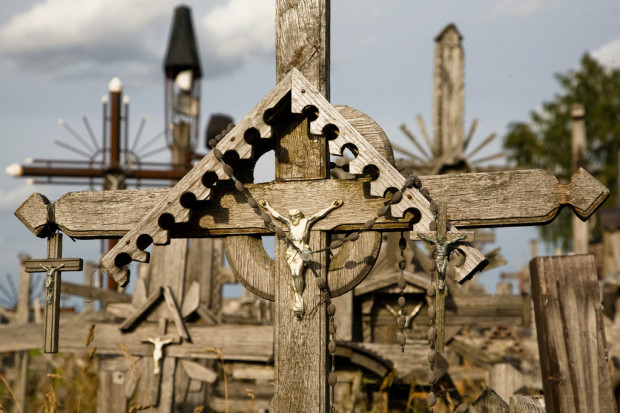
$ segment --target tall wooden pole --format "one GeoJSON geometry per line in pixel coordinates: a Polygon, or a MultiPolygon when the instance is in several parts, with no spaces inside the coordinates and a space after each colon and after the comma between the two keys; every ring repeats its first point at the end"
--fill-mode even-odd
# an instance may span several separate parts
{"type": "MultiPolygon", "coordinates": [[[[582,104],[577,103],[573,105],[571,109],[572,125],[572,171],[580,167],[585,167],[586,161],[586,143],[585,120],[585,110],[582,104]]],[[[581,220],[573,214],[572,219],[573,243],[573,252],[576,254],[585,254],[589,253],[589,232],[588,223],[581,220]]]]}
{"type": "MultiPolygon", "coordinates": [[[[303,296],[307,314],[300,320],[293,314],[291,302],[290,270],[284,257],[287,243],[277,239],[276,252],[275,332],[275,352],[274,356],[276,388],[274,399],[274,412],[328,412],[329,396],[327,382],[327,319],[325,304],[321,302],[321,293],[315,283],[313,271],[323,279],[327,279],[328,258],[325,252],[313,254],[313,261],[305,273],[306,286],[303,296]],[[318,310],[312,317],[308,314],[318,305],[318,310]]],[[[329,0],[276,0],[276,75],[278,82],[293,68],[297,68],[324,96],[329,97],[329,0]]],[[[303,115],[289,117],[274,130],[276,137],[276,181],[292,181],[302,179],[324,179],[328,177],[328,159],[327,140],[323,137],[310,139],[308,121],[303,115]]],[[[325,249],[327,245],[327,234],[323,231],[311,231],[309,244],[312,251],[325,249]]]]}

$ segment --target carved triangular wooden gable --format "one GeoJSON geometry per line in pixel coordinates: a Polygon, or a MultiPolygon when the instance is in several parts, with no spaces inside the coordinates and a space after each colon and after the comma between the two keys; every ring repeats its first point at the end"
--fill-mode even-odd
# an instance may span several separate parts
{"type": "MultiPolygon", "coordinates": [[[[218,143],[217,148],[225,157],[234,151],[240,159],[252,158],[254,144],[259,139],[271,139],[271,126],[267,123],[276,112],[286,109],[289,103],[291,112],[301,114],[311,109],[318,117],[310,122],[311,134],[324,134],[333,139],[329,141],[330,154],[341,156],[346,147],[357,155],[350,165],[350,174],[363,174],[371,166],[376,172],[378,177],[369,184],[371,196],[383,197],[389,189],[399,189],[404,186],[405,178],[385,159],[374,149],[304,77],[297,69],[293,70],[280,82],[218,143]]],[[[169,229],[172,225],[189,221],[191,204],[208,198],[213,184],[219,179],[231,179],[224,167],[211,150],[183,179],[178,182],[156,206],[150,210],[138,224],[132,228],[102,260],[104,268],[121,285],[127,284],[129,274],[127,266],[131,261],[148,262],[148,254],[145,250],[151,243],[162,245],[168,243],[170,236],[169,229]]],[[[392,204],[390,213],[394,217],[402,217],[406,211],[412,212],[418,220],[414,223],[417,231],[425,231],[434,219],[429,199],[416,188],[407,188],[400,202],[392,204]]],[[[485,257],[468,243],[458,247],[465,257],[464,262],[456,268],[456,279],[461,282],[485,265],[485,257]]],[[[453,226],[450,231],[458,231],[453,226]]]]}

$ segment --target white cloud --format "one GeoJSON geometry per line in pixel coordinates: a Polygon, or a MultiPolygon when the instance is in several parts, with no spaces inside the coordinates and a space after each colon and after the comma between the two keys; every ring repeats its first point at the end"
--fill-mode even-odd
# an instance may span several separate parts
{"type": "Polygon", "coordinates": [[[196,29],[199,33],[199,46],[206,56],[203,62],[207,76],[217,76],[227,72],[235,67],[246,64],[254,60],[273,58],[275,45],[275,2],[270,0],[231,0],[223,6],[215,7],[201,19],[196,29]]]}
{"type": "MultiPolygon", "coordinates": [[[[117,75],[126,83],[135,82],[146,83],[160,80],[162,65],[175,3],[171,0],[44,0],[34,5],[25,12],[14,16],[0,28],[0,52],[7,67],[13,70],[31,72],[47,80],[88,78],[117,75]]],[[[275,9],[273,0],[230,0],[222,5],[207,8],[200,3],[193,12],[195,25],[205,76],[214,77],[232,70],[255,59],[273,56],[274,42],[274,17],[275,9]]]]}
{"type": "Polygon", "coordinates": [[[596,59],[600,64],[609,68],[620,69],[620,38],[611,41],[598,48],[598,49],[592,52],[591,53],[592,58],[596,59]]]}
{"type": "Polygon", "coordinates": [[[153,37],[165,39],[162,28],[169,25],[172,3],[168,0],[151,1],[143,0],[126,1],[122,0],[46,0],[34,5],[24,13],[13,16],[0,30],[0,53],[8,67],[14,70],[31,72],[49,79],[98,76],[112,69],[119,74],[123,72],[144,74],[145,70],[161,72],[159,65],[162,59],[160,48],[154,46],[153,37]]]}
{"type": "Polygon", "coordinates": [[[16,188],[9,190],[7,190],[0,188],[0,213],[4,213],[8,212],[13,213],[32,193],[36,192],[36,188],[31,185],[23,185],[16,188]]]}
{"type": "Polygon", "coordinates": [[[495,5],[489,14],[491,17],[508,16],[525,16],[533,14],[539,11],[543,7],[542,0],[500,0],[495,5]]]}

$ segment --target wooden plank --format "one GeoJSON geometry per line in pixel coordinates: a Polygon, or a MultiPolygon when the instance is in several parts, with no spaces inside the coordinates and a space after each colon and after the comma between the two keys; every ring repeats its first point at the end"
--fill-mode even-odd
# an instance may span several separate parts
{"type": "Polygon", "coordinates": [[[510,413],[546,413],[544,398],[543,396],[528,396],[516,395],[512,397],[511,396],[509,401],[510,413]]]}
{"type": "MultiPolygon", "coordinates": [[[[568,185],[560,185],[555,177],[543,170],[526,170],[420,177],[424,187],[428,188],[432,198],[448,202],[448,220],[457,227],[477,227],[543,224],[553,220],[562,205],[569,205],[585,220],[598,208],[608,195],[608,190],[584,170],[579,169],[568,185]]],[[[91,238],[123,236],[140,221],[145,211],[154,208],[166,195],[169,190],[150,189],[135,191],[69,192],[56,201],[56,221],[64,233],[75,238],[91,238]],[[104,210],[97,207],[101,204],[108,205],[104,210]]],[[[213,189],[210,200],[194,209],[200,226],[188,233],[193,237],[200,237],[234,234],[268,234],[261,221],[247,205],[244,197],[234,193],[234,188],[213,189]],[[239,228],[239,222],[246,222],[245,228],[239,228]]],[[[336,194],[348,196],[343,206],[318,223],[316,229],[335,230],[357,229],[361,225],[343,220],[343,216],[350,216],[352,205],[360,205],[363,216],[376,212],[376,207],[385,201],[381,198],[366,200],[368,178],[354,181],[328,180],[328,181],[288,184],[293,192],[302,190],[310,196],[321,194],[332,197],[336,194]]],[[[38,194],[33,194],[15,213],[29,228],[36,223],[39,215],[47,213],[45,205],[38,202],[38,194]]],[[[283,188],[278,184],[246,184],[249,191],[262,199],[278,199],[277,192],[283,188]]],[[[377,229],[403,229],[399,219],[379,219],[376,225],[377,229]]],[[[305,206],[305,199],[288,199],[292,208],[305,206]]],[[[42,232],[32,231],[37,236],[42,232]]],[[[185,233],[191,229],[183,227],[185,233]]]]}
{"type": "Polygon", "coordinates": [[[67,282],[63,282],[61,286],[61,292],[64,294],[74,295],[90,299],[103,301],[105,303],[130,303],[132,300],[132,295],[122,293],[112,290],[108,290],[100,288],[67,282]]]}
{"type": "MultiPolygon", "coordinates": [[[[185,342],[166,347],[166,357],[182,358],[215,359],[216,355],[210,352],[206,352],[204,348],[218,348],[223,352],[225,360],[236,360],[262,362],[270,362],[273,357],[273,327],[246,325],[242,327],[231,325],[191,327],[189,331],[194,341],[193,343],[185,342]]],[[[118,342],[124,343],[130,350],[132,355],[152,359],[153,344],[141,342],[147,336],[155,337],[159,335],[157,323],[143,323],[140,327],[140,334],[124,334],[118,329],[118,324],[104,323],[97,323],[97,331],[92,345],[97,347],[97,355],[116,355],[120,353],[118,342]]],[[[32,323],[27,325],[0,325],[0,353],[36,349],[40,347],[41,325],[32,323]]],[[[75,317],[61,317],[59,349],[64,352],[84,353],[83,339],[91,323],[75,317]]]]}
{"type": "Polygon", "coordinates": [[[200,285],[196,280],[190,286],[183,298],[181,310],[181,314],[184,319],[186,318],[196,311],[200,305],[200,285]]]}
{"type": "Polygon", "coordinates": [[[476,401],[475,400],[469,408],[468,412],[477,413],[509,413],[509,406],[498,394],[490,388],[486,388],[476,401]]]}
{"type": "Polygon", "coordinates": [[[549,413],[563,413],[593,411],[604,413],[616,411],[610,375],[603,320],[600,305],[600,297],[594,255],[575,255],[573,256],[538,257],[530,261],[530,269],[532,284],[532,291],[546,408],[549,413]]]}
{"type": "Polygon", "coordinates": [[[118,328],[122,331],[128,331],[134,328],[137,323],[142,319],[156,302],[162,297],[163,291],[161,287],[159,289],[155,290],[155,292],[149,296],[147,300],[130,315],[118,328]]]}
{"type": "Polygon", "coordinates": [[[210,383],[214,383],[217,378],[217,373],[210,369],[198,363],[188,360],[180,360],[180,362],[190,379],[210,383]]]}
{"type": "MultiPolygon", "coordinates": [[[[585,112],[583,104],[579,103],[574,103],[571,108],[571,155],[571,168],[574,169],[587,166],[585,112]]],[[[583,221],[576,216],[572,216],[572,233],[573,253],[578,254],[589,254],[589,242],[590,236],[589,223],[583,221]]]]}
{"type": "Polygon", "coordinates": [[[31,275],[25,270],[25,262],[28,262],[29,257],[21,260],[20,267],[19,286],[17,308],[15,316],[15,322],[24,324],[29,322],[30,314],[30,305],[31,283],[31,275]]]}
{"type": "Polygon", "coordinates": [[[170,286],[166,285],[163,289],[163,294],[171,316],[177,330],[178,335],[185,340],[191,340],[179,308],[171,288],[170,286]]]}
{"type": "Polygon", "coordinates": [[[57,258],[37,259],[31,259],[25,262],[25,271],[29,273],[46,272],[48,271],[45,267],[55,267],[62,266],[62,271],[81,271],[83,267],[83,260],[78,258],[61,258],[57,258]]]}
{"type": "MultiPolygon", "coordinates": [[[[61,293],[60,295],[61,281],[61,271],[57,271],[52,275],[46,274],[45,299],[44,344],[44,353],[56,353],[58,350],[58,344],[60,305],[61,293]]],[[[57,259],[62,257],[62,234],[55,233],[48,238],[47,247],[47,258],[57,259]]],[[[26,262],[26,271],[28,271],[28,266],[26,262]]]]}

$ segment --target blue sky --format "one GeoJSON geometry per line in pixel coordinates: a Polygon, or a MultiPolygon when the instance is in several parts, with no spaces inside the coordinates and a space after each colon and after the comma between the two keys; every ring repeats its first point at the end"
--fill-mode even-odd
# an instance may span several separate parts
{"type": "MultiPolygon", "coordinates": [[[[612,0],[589,2],[568,0],[410,1],[337,0],[332,2],[332,33],[331,102],[351,106],[367,113],[380,124],[393,142],[416,151],[398,128],[404,122],[419,137],[415,116],[422,115],[430,129],[432,117],[432,61],[435,36],[449,23],[455,23],[463,35],[466,61],[466,130],[475,117],[480,122],[472,145],[494,132],[501,136],[478,156],[497,153],[508,122],[528,119],[529,111],[537,108],[542,101],[552,99],[558,88],[553,75],[577,67],[583,53],[590,53],[607,66],[620,67],[620,4],[612,0]]],[[[118,75],[131,99],[130,136],[135,136],[142,115],[148,117],[143,137],[152,137],[164,128],[163,78],[162,63],[175,1],[162,0],[48,0],[44,1],[4,0],[0,4],[0,127],[2,139],[0,166],[4,167],[27,158],[73,158],[74,154],[53,144],[55,139],[76,145],[67,131],[57,125],[60,117],[86,138],[81,116],[86,115],[99,137],[101,129],[101,99],[111,78],[118,75]]],[[[274,85],[274,0],[219,0],[186,2],[192,9],[203,66],[202,97],[202,124],[214,112],[227,113],[240,120],[274,85]]],[[[5,273],[18,274],[18,253],[42,257],[45,253],[45,242],[32,236],[12,213],[33,192],[40,192],[55,200],[65,192],[88,188],[29,185],[0,173],[0,283],[5,273]]],[[[497,240],[510,264],[480,279],[485,285],[494,286],[501,271],[515,271],[529,260],[529,239],[536,236],[536,230],[522,228],[497,230],[497,240]]],[[[99,242],[65,241],[65,256],[97,257],[99,242]]]]}

